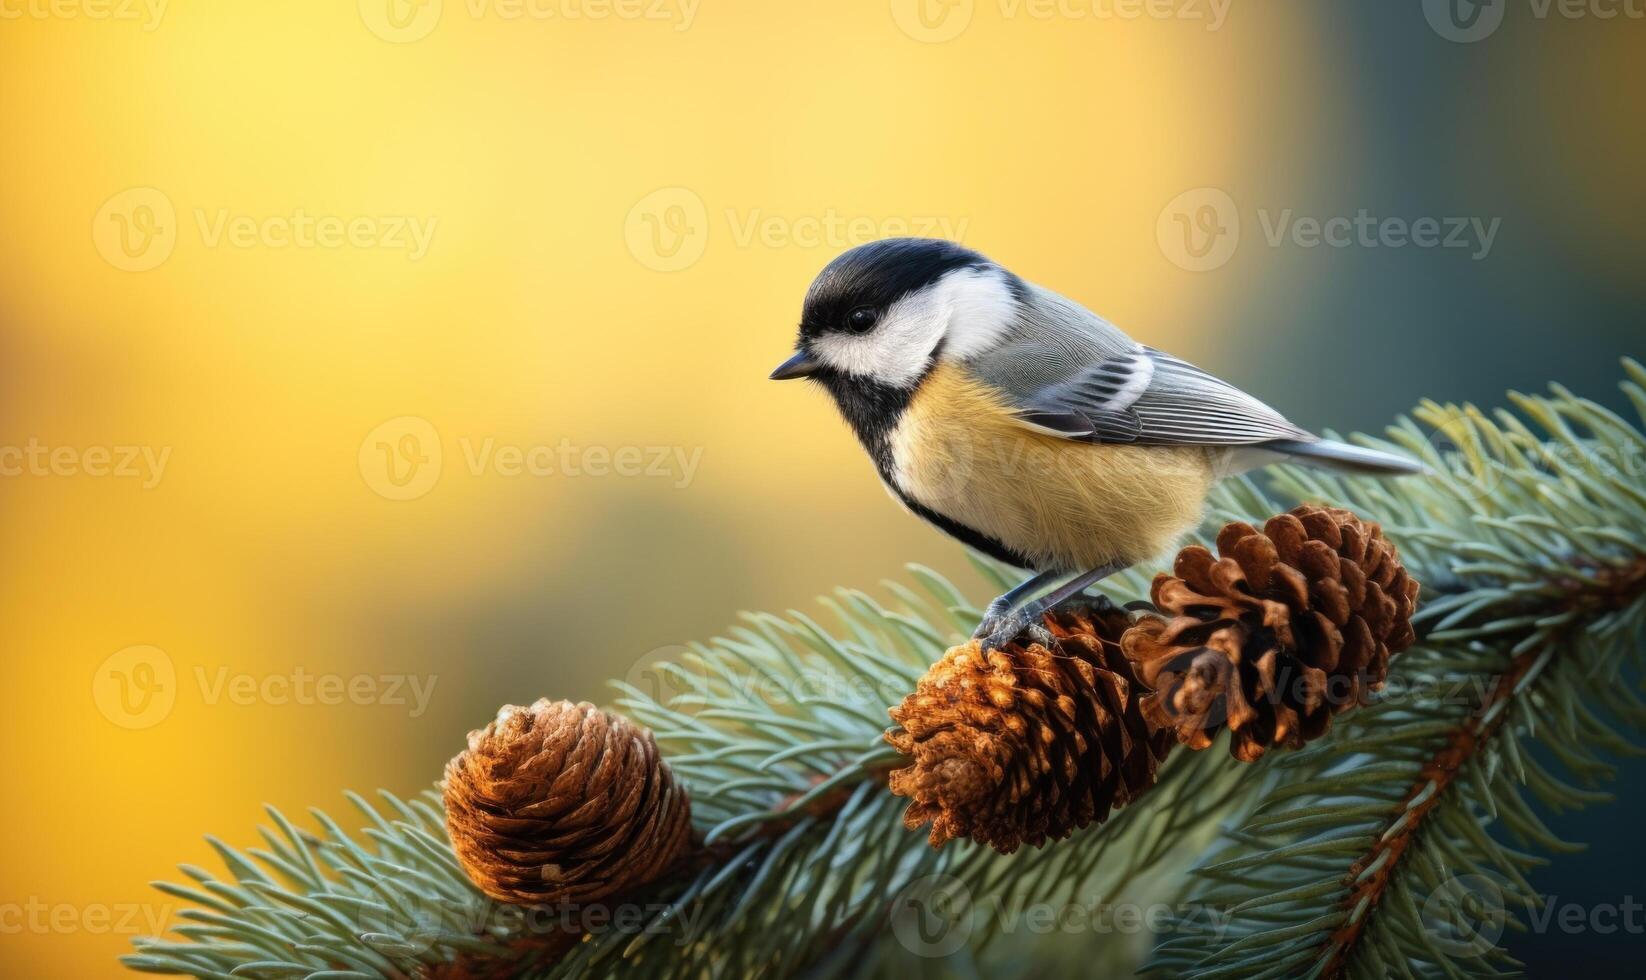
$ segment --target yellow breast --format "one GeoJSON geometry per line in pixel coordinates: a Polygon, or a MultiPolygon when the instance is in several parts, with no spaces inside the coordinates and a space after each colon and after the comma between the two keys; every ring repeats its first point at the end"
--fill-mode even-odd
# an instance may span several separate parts
{"type": "Polygon", "coordinates": [[[918,503],[990,537],[1030,560],[1037,570],[1087,571],[1114,561],[1136,563],[1162,554],[1201,519],[1205,498],[1213,482],[1212,450],[1200,447],[1148,447],[1078,443],[1024,426],[996,389],[953,364],[940,364],[918,390],[891,437],[892,476],[899,489],[918,503]]]}

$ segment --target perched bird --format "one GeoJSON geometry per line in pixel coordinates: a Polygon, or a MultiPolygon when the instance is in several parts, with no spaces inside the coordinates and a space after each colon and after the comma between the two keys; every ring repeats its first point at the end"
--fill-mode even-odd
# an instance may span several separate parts
{"type": "Polygon", "coordinates": [[[1004,645],[1026,629],[1038,634],[1042,613],[1116,571],[1163,553],[1201,520],[1206,495],[1219,479],[1266,463],[1293,460],[1376,474],[1421,473],[1419,464],[1398,456],[1317,438],[1252,396],[1178,358],[1135,341],[1105,319],[956,243],[925,239],[889,239],[852,248],[818,274],[805,298],[795,353],[770,374],[773,379],[812,378],[828,391],[864,446],[888,490],[914,514],[985,554],[1036,574],[991,603],[975,634],[989,650],[1004,645]]]}

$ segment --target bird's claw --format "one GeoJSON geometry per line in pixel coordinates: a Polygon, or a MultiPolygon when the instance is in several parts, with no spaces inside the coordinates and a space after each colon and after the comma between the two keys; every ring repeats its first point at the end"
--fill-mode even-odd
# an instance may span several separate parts
{"type": "Polygon", "coordinates": [[[986,653],[1004,648],[1021,637],[1031,643],[1049,647],[1054,641],[1052,634],[1042,623],[1040,611],[1032,609],[1004,612],[987,612],[972,638],[980,642],[981,652],[986,653]]]}

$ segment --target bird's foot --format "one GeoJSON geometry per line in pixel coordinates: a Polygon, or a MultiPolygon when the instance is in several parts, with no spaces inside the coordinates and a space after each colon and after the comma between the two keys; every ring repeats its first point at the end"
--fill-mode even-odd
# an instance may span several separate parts
{"type": "Polygon", "coordinates": [[[1043,624],[1044,606],[1036,602],[1014,610],[991,605],[973,635],[980,643],[983,654],[1003,648],[1021,637],[1029,642],[1049,646],[1054,642],[1052,635],[1043,624]]]}
{"type": "Polygon", "coordinates": [[[1044,617],[1050,610],[1071,606],[1086,609],[1100,615],[1122,612],[1106,595],[1086,595],[1085,590],[1109,575],[1126,568],[1126,563],[1114,562],[1097,568],[1076,577],[1039,598],[1014,607],[1023,596],[1055,577],[1054,573],[1043,572],[993,601],[987,609],[973,639],[981,641],[983,652],[999,649],[1024,635],[1031,642],[1050,647],[1055,640],[1044,624],[1044,617]]]}
{"type": "Polygon", "coordinates": [[[1141,614],[1119,606],[1105,594],[1079,593],[1054,603],[1043,600],[1034,601],[1014,610],[996,601],[988,609],[972,638],[981,641],[983,653],[1000,649],[1021,637],[1028,642],[1050,647],[1055,637],[1044,624],[1044,617],[1053,610],[1084,611],[1097,616],[1122,614],[1135,622],[1141,614]]]}

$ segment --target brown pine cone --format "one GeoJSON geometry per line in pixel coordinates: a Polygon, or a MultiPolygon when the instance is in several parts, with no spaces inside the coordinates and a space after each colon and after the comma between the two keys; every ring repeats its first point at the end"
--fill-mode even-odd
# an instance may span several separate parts
{"type": "Polygon", "coordinates": [[[1171,745],[1170,733],[1151,731],[1138,706],[1141,690],[1116,642],[1130,621],[1123,612],[1080,609],[1047,615],[1045,624],[1055,638],[1055,649],[1016,643],[983,656],[976,641],[950,649],[891,714],[900,727],[887,732],[887,740],[915,763],[890,775],[890,791],[911,799],[903,820],[911,830],[931,822],[930,842],[935,848],[956,837],[967,837],[1009,854],[1024,842],[1037,847],[1049,839],[1061,839],[1132,800],[1153,785],[1157,766],[1171,745]]]}
{"type": "Polygon", "coordinates": [[[1151,693],[1142,699],[1142,711],[1154,725],[1175,729],[1179,740],[1194,749],[1205,749],[1223,726],[1231,728],[1231,754],[1244,761],[1254,761],[1273,745],[1299,746],[1326,731],[1334,714],[1362,702],[1387,676],[1389,658],[1415,641],[1411,621],[1419,588],[1378,526],[1347,511],[1305,505],[1269,520],[1261,532],[1245,523],[1228,523],[1217,537],[1218,559],[1198,544],[1180,551],[1172,575],[1157,575],[1152,588],[1153,602],[1170,620],[1144,619],[1122,638],[1122,647],[1151,693]]]}
{"type": "Polygon", "coordinates": [[[444,792],[448,834],[467,876],[488,896],[516,904],[591,903],[657,878],[684,853],[690,838],[690,806],[684,789],[676,785],[649,732],[622,716],[601,711],[589,704],[541,699],[528,707],[506,706],[486,729],[468,734],[468,749],[446,765],[444,792]]]}

